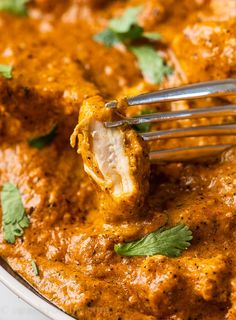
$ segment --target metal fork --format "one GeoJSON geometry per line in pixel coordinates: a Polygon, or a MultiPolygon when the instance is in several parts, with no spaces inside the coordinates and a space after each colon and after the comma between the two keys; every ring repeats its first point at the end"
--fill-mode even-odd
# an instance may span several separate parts
{"type": "MultiPolygon", "coordinates": [[[[135,106],[144,104],[148,104],[181,100],[188,100],[211,97],[220,97],[228,95],[236,95],[236,79],[227,79],[205,82],[174,88],[151,92],[126,98],[128,106],[135,106]]],[[[174,120],[201,118],[232,116],[236,115],[236,104],[228,105],[169,112],[161,112],[138,116],[131,118],[125,118],[118,121],[104,123],[107,128],[114,128],[126,124],[133,125],[137,125],[145,123],[169,121],[174,120]]],[[[182,138],[188,137],[207,136],[232,135],[236,135],[236,124],[223,124],[221,125],[213,125],[192,127],[157,131],[144,133],[139,133],[145,141],[150,141],[159,139],[182,138]]],[[[190,147],[153,151],[150,152],[150,159],[154,161],[167,162],[190,160],[206,156],[216,155],[236,145],[236,144],[224,144],[190,147]]],[[[119,105],[117,99],[106,103],[105,107],[114,109],[119,105]]]]}

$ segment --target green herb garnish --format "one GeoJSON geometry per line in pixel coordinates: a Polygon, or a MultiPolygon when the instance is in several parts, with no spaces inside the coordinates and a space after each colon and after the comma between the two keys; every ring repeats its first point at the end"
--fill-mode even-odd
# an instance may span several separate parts
{"type": "Polygon", "coordinates": [[[142,73],[146,80],[152,83],[157,84],[161,82],[164,76],[169,74],[173,71],[169,66],[165,64],[164,60],[158,53],[150,44],[146,45],[132,46],[132,42],[137,39],[145,38],[152,41],[156,41],[161,40],[161,34],[154,32],[145,32],[143,28],[138,24],[138,14],[142,11],[142,6],[130,8],[125,11],[121,17],[115,18],[111,20],[108,25],[108,28],[94,36],[94,40],[101,43],[105,44],[107,47],[111,47],[119,42],[125,44],[129,50],[130,50],[134,53],[138,60],[138,64],[142,73]]]}
{"type": "Polygon", "coordinates": [[[143,256],[162,255],[170,257],[177,257],[185,250],[190,246],[190,242],[192,239],[192,232],[185,224],[179,224],[174,227],[168,228],[163,227],[156,231],[151,233],[144,237],[140,240],[132,242],[120,244],[116,244],[114,247],[115,252],[120,255],[125,256],[143,256]]]}
{"type": "Polygon", "coordinates": [[[109,24],[109,28],[115,32],[123,34],[130,31],[131,27],[135,25],[137,25],[137,17],[140,12],[141,12],[142,8],[142,6],[138,6],[138,7],[129,8],[125,11],[124,12],[122,16],[112,19],[109,24]]]}
{"type": "Polygon", "coordinates": [[[33,260],[31,263],[33,271],[36,276],[39,276],[39,269],[37,263],[33,260]]]}
{"type": "Polygon", "coordinates": [[[52,129],[46,134],[41,136],[30,139],[28,142],[30,146],[39,149],[41,149],[48,145],[52,143],[52,142],[56,136],[57,132],[57,125],[54,125],[52,129]]]}
{"type": "Polygon", "coordinates": [[[7,242],[11,243],[15,243],[17,237],[22,236],[25,228],[29,226],[29,220],[25,212],[20,193],[18,189],[14,184],[10,183],[5,183],[3,187],[1,194],[1,201],[3,216],[3,228],[4,238],[7,242]]]}
{"type": "Polygon", "coordinates": [[[142,9],[142,5],[137,7],[129,8],[124,12],[122,16],[113,19],[108,23],[108,28],[94,36],[94,40],[104,44],[108,47],[110,47],[119,42],[128,43],[133,40],[141,38],[146,38],[152,40],[160,40],[160,34],[153,32],[144,32],[144,29],[138,24],[138,20],[137,18],[142,9]]]}
{"type": "Polygon", "coordinates": [[[138,63],[143,75],[146,80],[152,83],[156,83],[157,84],[161,82],[164,77],[164,76],[168,75],[172,73],[172,70],[170,66],[166,65],[163,59],[158,53],[157,51],[150,46],[146,45],[142,45],[144,46],[140,46],[132,47],[131,50],[135,55],[137,57],[138,63]]]}
{"type": "Polygon", "coordinates": [[[11,79],[12,77],[12,68],[13,70],[12,66],[3,64],[0,64],[0,75],[7,79],[11,79]]]}
{"type": "Polygon", "coordinates": [[[121,42],[120,41],[119,37],[111,30],[109,29],[105,29],[105,30],[97,34],[93,37],[95,41],[105,44],[107,47],[111,47],[117,43],[121,42]]]}
{"type": "Polygon", "coordinates": [[[138,7],[130,8],[126,10],[122,16],[117,18],[112,19],[109,23],[108,28],[94,36],[94,40],[102,43],[109,47],[113,46],[115,44],[120,42],[124,42],[127,40],[131,40],[139,38],[143,32],[143,28],[137,24],[137,16],[143,7],[138,7]]]}
{"type": "Polygon", "coordinates": [[[31,0],[0,0],[0,11],[4,11],[8,12],[21,16],[26,16],[27,14],[27,8],[26,4],[31,0]]]}
{"type": "Polygon", "coordinates": [[[143,33],[143,29],[142,27],[138,25],[137,17],[140,12],[141,12],[142,8],[142,6],[138,6],[140,7],[136,7],[127,9],[121,17],[115,18],[111,20],[108,27],[118,38],[121,42],[125,42],[127,40],[132,40],[137,39],[141,37],[143,33]]]}
{"type": "MultiPolygon", "coordinates": [[[[134,129],[139,132],[149,132],[151,127],[151,123],[142,123],[140,124],[134,125],[134,129]]],[[[141,110],[141,111],[139,115],[144,115],[152,113],[152,111],[148,109],[145,109],[141,110]]]]}

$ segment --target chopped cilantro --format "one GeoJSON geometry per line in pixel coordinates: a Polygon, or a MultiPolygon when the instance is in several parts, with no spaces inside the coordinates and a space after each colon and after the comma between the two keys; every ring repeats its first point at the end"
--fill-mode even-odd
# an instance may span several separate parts
{"type": "Polygon", "coordinates": [[[31,0],[0,0],[0,11],[4,11],[8,12],[21,16],[26,16],[27,14],[27,8],[26,4],[31,0]]]}
{"type": "Polygon", "coordinates": [[[12,77],[12,66],[3,64],[0,64],[0,75],[7,79],[11,79],[12,77]]]}
{"type": "Polygon", "coordinates": [[[164,77],[165,76],[172,73],[172,71],[171,67],[165,64],[164,60],[158,53],[155,49],[150,46],[146,45],[141,46],[131,47],[131,51],[134,53],[137,58],[140,69],[145,79],[150,82],[156,84],[160,83],[164,77]]]}
{"type": "Polygon", "coordinates": [[[120,42],[120,40],[118,36],[111,30],[109,29],[105,29],[105,30],[99,33],[94,36],[94,40],[100,43],[102,43],[106,45],[107,47],[111,47],[115,44],[120,42]]]}
{"type": "Polygon", "coordinates": [[[124,34],[128,32],[129,32],[132,27],[132,26],[137,25],[137,17],[140,12],[141,12],[142,8],[142,6],[137,6],[139,7],[128,8],[123,14],[123,15],[117,18],[112,19],[109,24],[109,28],[113,31],[117,33],[124,34]]]}
{"type": "Polygon", "coordinates": [[[143,256],[162,255],[170,257],[177,257],[181,255],[182,251],[186,250],[190,246],[190,242],[192,239],[192,232],[185,224],[179,224],[173,227],[169,228],[163,227],[156,231],[151,233],[139,240],[131,242],[120,244],[116,244],[114,247],[115,252],[120,255],[125,256],[143,256]]]}
{"type": "Polygon", "coordinates": [[[129,8],[119,17],[109,21],[108,28],[94,36],[94,40],[100,43],[104,43],[107,47],[111,47],[120,42],[126,45],[128,49],[134,53],[138,60],[138,64],[146,81],[150,82],[154,84],[159,84],[166,75],[170,74],[173,70],[169,66],[165,64],[164,60],[156,51],[151,45],[144,45],[134,46],[132,42],[137,39],[145,39],[153,41],[161,40],[161,35],[156,32],[145,32],[143,28],[138,24],[138,14],[142,11],[142,6],[138,6],[140,7],[129,8]]]}
{"type": "Polygon", "coordinates": [[[110,47],[119,42],[124,42],[140,38],[143,33],[143,27],[139,26],[137,21],[137,17],[140,12],[142,8],[141,6],[138,7],[130,8],[126,10],[122,16],[117,18],[112,19],[109,23],[108,28],[94,36],[94,40],[98,42],[103,43],[108,47],[110,47]]]}
{"type": "Polygon", "coordinates": [[[37,263],[33,260],[31,263],[33,271],[36,276],[39,276],[39,271],[37,263]]]}
{"type": "Polygon", "coordinates": [[[137,25],[132,25],[134,26],[131,26],[130,30],[125,33],[122,34],[118,34],[118,39],[119,37],[120,42],[127,43],[128,43],[133,40],[138,39],[142,37],[143,29],[143,28],[137,25]]]}
{"type": "Polygon", "coordinates": [[[25,212],[20,193],[18,189],[14,184],[10,183],[5,183],[3,187],[1,194],[1,201],[3,216],[3,228],[4,238],[7,242],[11,243],[15,243],[17,237],[22,236],[25,228],[29,226],[29,220],[25,212]]]}
{"type": "Polygon", "coordinates": [[[54,125],[52,129],[49,132],[44,135],[37,137],[33,138],[28,142],[30,146],[39,149],[41,149],[48,145],[52,143],[52,142],[56,136],[57,132],[57,125],[54,125]]]}

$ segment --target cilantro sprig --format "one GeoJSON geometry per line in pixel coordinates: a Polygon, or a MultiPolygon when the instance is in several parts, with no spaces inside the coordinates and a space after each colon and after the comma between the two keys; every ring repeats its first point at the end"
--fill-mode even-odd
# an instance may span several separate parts
{"type": "Polygon", "coordinates": [[[55,138],[57,134],[57,125],[54,125],[50,131],[44,135],[30,139],[28,142],[30,146],[39,149],[41,149],[48,145],[52,143],[55,138]]]}
{"type": "Polygon", "coordinates": [[[105,44],[106,47],[111,47],[115,45],[115,44],[120,42],[119,36],[111,30],[109,29],[105,29],[105,30],[95,35],[94,35],[93,39],[97,42],[105,44]]]}
{"type": "Polygon", "coordinates": [[[17,15],[22,16],[26,16],[27,14],[27,3],[31,0],[0,0],[0,11],[4,11],[17,15]]]}
{"type": "Polygon", "coordinates": [[[7,242],[11,243],[15,243],[17,237],[21,237],[24,233],[24,229],[29,226],[29,220],[26,214],[22,201],[20,193],[18,189],[14,184],[10,183],[5,183],[2,190],[1,195],[1,201],[3,216],[3,230],[4,238],[7,242]]]}
{"type": "Polygon", "coordinates": [[[172,73],[172,68],[171,70],[170,66],[166,65],[162,57],[157,53],[155,49],[147,45],[142,45],[144,46],[136,46],[131,47],[131,51],[134,53],[137,58],[140,69],[141,70],[143,75],[146,80],[152,83],[160,83],[164,77],[164,76],[168,75],[172,73]]]}
{"type": "Polygon", "coordinates": [[[134,40],[141,39],[147,39],[153,41],[157,41],[161,40],[161,34],[154,32],[145,32],[143,28],[138,23],[138,14],[142,11],[142,6],[138,6],[140,7],[129,8],[118,18],[111,19],[108,25],[107,29],[99,33],[94,36],[94,40],[103,44],[108,47],[111,47],[118,43],[122,43],[127,46],[128,50],[132,51],[136,57],[140,69],[144,77],[148,82],[156,84],[160,83],[165,76],[169,75],[172,71],[170,67],[166,65],[163,58],[159,55],[157,51],[149,44],[145,45],[133,45],[134,40]]]}
{"type": "Polygon", "coordinates": [[[104,44],[108,47],[110,47],[120,42],[125,42],[129,40],[137,39],[141,36],[143,32],[143,28],[138,25],[137,21],[137,17],[143,7],[138,7],[130,8],[125,11],[123,15],[117,18],[111,19],[108,25],[107,29],[99,33],[94,36],[94,40],[95,40],[104,44]]]}
{"type": "Polygon", "coordinates": [[[12,66],[4,64],[0,64],[0,76],[1,76],[7,79],[12,79],[12,68],[13,70],[12,66]]]}
{"type": "Polygon", "coordinates": [[[142,8],[142,6],[138,6],[136,7],[128,8],[120,17],[114,18],[110,21],[109,26],[112,31],[123,34],[130,31],[131,27],[133,26],[137,26],[137,17],[140,12],[141,12],[142,8]]]}
{"type": "Polygon", "coordinates": [[[169,228],[163,227],[156,231],[149,234],[141,239],[137,241],[115,245],[114,249],[116,253],[122,256],[145,256],[162,255],[170,257],[176,257],[180,256],[182,252],[188,248],[192,239],[192,232],[185,224],[179,224],[173,227],[169,228]]]}
{"type": "Polygon", "coordinates": [[[129,8],[119,17],[110,20],[107,29],[95,35],[94,38],[95,41],[100,42],[104,44],[108,47],[111,47],[117,43],[121,42],[129,44],[128,43],[133,40],[141,38],[146,38],[152,40],[159,40],[161,37],[159,33],[153,32],[144,32],[144,29],[138,23],[138,15],[142,9],[142,5],[137,7],[129,8]]]}
{"type": "Polygon", "coordinates": [[[33,272],[34,272],[35,276],[39,276],[39,269],[37,264],[35,260],[32,260],[31,264],[33,272]]]}

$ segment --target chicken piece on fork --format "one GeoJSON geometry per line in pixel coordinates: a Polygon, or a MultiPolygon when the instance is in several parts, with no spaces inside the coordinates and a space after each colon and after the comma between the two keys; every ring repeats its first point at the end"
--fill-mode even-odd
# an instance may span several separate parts
{"type": "Polygon", "coordinates": [[[112,217],[116,220],[126,220],[134,216],[144,203],[145,197],[148,191],[149,160],[157,162],[176,162],[195,159],[204,156],[215,155],[235,145],[234,143],[230,144],[209,145],[162,150],[155,150],[148,153],[148,141],[163,139],[206,136],[229,135],[236,135],[236,124],[210,125],[142,133],[137,133],[132,129],[132,125],[153,122],[160,122],[184,119],[232,116],[236,115],[236,105],[229,105],[170,112],[162,112],[131,118],[124,117],[125,109],[129,106],[160,102],[192,99],[236,94],[236,79],[227,79],[195,84],[177,88],[163,90],[144,94],[117,101],[112,101],[105,104],[99,96],[88,99],[84,102],[80,111],[79,122],[71,138],[71,145],[75,146],[77,135],[79,142],[79,151],[82,156],[85,170],[103,191],[101,204],[108,217],[112,217]]]}
{"type": "Polygon", "coordinates": [[[149,157],[148,148],[142,139],[131,126],[127,125],[116,128],[106,128],[104,122],[111,121],[115,121],[125,118],[116,108],[116,110],[105,108],[105,104],[103,100],[100,96],[95,96],[84,101],[80,111],[79,122],[71,137],[71,145],[75,147],[77,136],[78,138],[78,151],[82,157],[85,171],[96,183],[102,192],[100,193],[101,199],[100,205],[105,213],[107,220],[127,220],[133,217],[139,210],[143,206],[145,198],[149,188],[148,178],[149,174],[149,157]]]}

